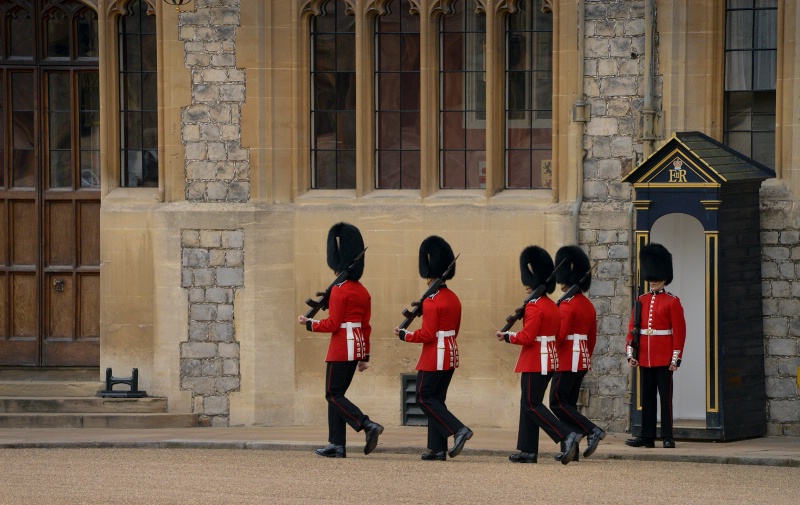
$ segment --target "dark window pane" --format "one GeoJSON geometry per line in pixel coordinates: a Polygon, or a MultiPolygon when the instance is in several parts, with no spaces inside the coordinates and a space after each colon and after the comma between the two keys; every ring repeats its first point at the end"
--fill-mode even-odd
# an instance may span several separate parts
{"type": "Polygon", "coordinates": [[[35,186],[35,157],[33,149],[24,150],[20,149],[14,149],[12,155],[12,173],[13,177],[12,186],[19,188],[25,187],[26,188],[35,186]]]}
{"type": "Polygon", "coordinates": [[[77,58],[96,58],[99,56],[98,49],[98,25],[96,13],[90,9],[86,9],[78,16],[77,25],[77,58]]]}
{"type": "Polygon", "coordinates": [[[420,76],[418,72],[416,73],[407,73],[401,74],[402,85],[400,86],[401,104],[401,109],[406,111],[411,110],[419,110],[420,106],[420,76]]]}
{"type": "Polygon", "coordinates": [[[527,150],[506,150],[506,157],[507,175],[506,187],[512,189],[527,189],[532,187],[531,172],[531,151],[527,150]]]}
{"type": "Polygon", "coordinates": [[[401,146],[401,139],[398,133],[401,129],[400,121],[402,115],[398,112],[380,112],[378,116],[377,126],[378,130],[378,149],[399,149],[401,146]]]}
{"type": "Polygon", "coordinates": [[[753,11],[746,10],[744,11],[729,11],[727,16],[726,41],[726,47],[728,50],[751,49],[753,40],[753,11]]]}
{"type": "Polygon", "coordinates": [[[772,90],[776,89],[777,70],[777,50],[770,50],[768,51],[757,51],[753,52],[753,66],[754,76],[753,89],[758,90],[772,90]]]}
{"type": "Polygon", "coordinates": [[[72,186],[72,163],[70,151],[58,151],[50,150],[49,188],[64,188],[72,186]]]}
{"type": "Polygon", "coordinates": [[[12,119],[12,146],[16,149],[32,149],[34,146],[34,112],[14,112],[12,119]]]}
{"type": "Polygon", "coordinates": [[[51,72],[47,74],[48,88],[48,107],[50,111],[69,111],[71,106],[70,95],[70,82],[69,73],[65,72],[51,72]]]}
{"type": "Polygon", "coordinates": [[[755,20],[753,38],[753,49],[772,49],[777,48],[777,9],[772,10],[761,10],[755,11],[755,20]]]}
{"type": "Polygon", "coordinates": [[[99,151],[81,151],[81,159],[80,184],[82,188],[100,188],[100,155],[99,151]]]}
{"type": "Polygon", "coordinates": [[[122,104],[122,110],[142,110],[142,105],[141,88],[142,74],[138,73],[128,73],[123,75],[123,79],[122,83],[123,87],[122,104]]]}
{"type": "Polygon", "coordinates": [[[59,9],[53,9],[45,15],[46,33],[46,57],[51,58],[64,58],[70,56],[70,26],[65,12],[59,9]]]}
{"type": "Polygon", "coordinates": [[[158,137],[157,118],[158,120],[157,112],[144,112],[142,115],[142,132],[143,130],[142,139],[142,147],[145,149],[157,150],[158,146],[158,137]]]}
{"type": "Polygon", "coordinates": [[[100,108],[99,101],[99,78],[98,74],[95,70],[94,72],[82,72],[78,74],[78,86],[79,106],[80,110],[85,111],[94,110],[98,112],[100,108]]]}
{"type": "Polygon", "coordinates": [[[440,84],[442,87],[442,110],[464,110],[464,84],[465,74],[460,72],[446,72],[441,74],[440,84]]]}
{"type": "Polygon", "coordinates": [[[775,167],[775,154],[776,150],[775,145],[775,134],[774,130],[769,132],[754,132],[752,139],[753,144],[752,151],[752,158],[770,167],[775,167]]]}
{"type": "Polygon", "coordinates": [[[93,111],[91,112],[83,112],[79,114],[80,132],[80,149],[95,149],[99,150],[99,112],[93,111]]]}
{"type": "Polygon", "coordinates": [[[420,132],[419,128],[420,122],[420,114],[417,110],[416,112],[405,112],[401,113],[401,125],[402,145],[403,149],[408,149],[419,150],[421,146],[420,139],[420,132]]]}
{"type": "Polygon", "coordinates": [[[156,35],[142,35],[140,43],[141,45],[141,59],[140,57],[142,71],[149,72],[157,72],[157,50],[156,35]]]}
{"type": "Polygon", "coordinates": [[[5,124],[6,120],[4,106],[5,89],[4,88],[4,76],[2,72],[0,72],[0,187],[5,187],[5,124]]]}
{"type": "Polygon", "coordinates": [[[319,189],[336,189],[336,151],[316,151],[314,161],[314,177],[315,185],[312,187],[319,189]]]}
{"type": "Polygon", "coordinates": [[[445,112],[441,114],[442,119],[440,127],[442,132],[442,148],[446,150],[451,149],[464,149],[465,145],[464,118],[464,113],[460,112],[445,112]]]}
{"type": "Polygon", "coordinates": [[[11,91],[12,95],[12,106],[13,110],[18,111],[26,110],[33,111],[34,107],[34,83],[33,74],[29,72],[16,72],[12,74],[12,87],[11,91]]]}
{"type": "Polygon", "coordinates": [[[70,112],[51,112],[49,115],[48,127],[49,135],[49,147],[51,150],[56,149],[64,149],[69,150],[71,147],[71,135],[70,112]]]}
{"type": "Polygon", "coordinates": [[[401,187],[401,183],[400,179],[401,173],[401,151],[380,150],[378,153],[377,164],[377,182],[378,188],[385,189],[397,189],[401,187]]]}
{"type": "Polygon", "coordinates": [[[401,64],[401,34],[379,34],[377,37],[378,59],[378,70],[383,72],[392,71],[399,71],[401,64]]]}
{"type": "Polygon", "coordinates": [[[419,150],[404,150],[402,153],[402,166],[401,170],[402,176],[401,189],[420,189],[421,155],[419,150]]]}
{"type": "Polygon", "coordinates": [[[348,73],[336,73],[336,108],[339,110],[355,110],[355,94],[356,90],[354,73],[346,72],[348,73]]]}
{"type": "Polygon", "coordinates": [[[9,57],[16,58],[30,59],[34,57],[35,44],[34,43],[34,27],[33,20],[29,13],[20,8],[10,11],[9,34],[9,57]]]}
{"type": "Polygon", "coordinates": [[[313,56],[312,63],[316,72],[329,72],[335,70],[336,66],[335,53],[335,43],[336,39],[335,35],[327,34],[317,34],[312,37],[313,56]]]}
{"type": "Polygon", "coordinates": [[[356,126],[355,111],[337,112],[337,136],[338,148],[343,149],[355,148],[355,130],[356,126]]]}
{"type": "Polygon", "coordinates": [[[464,188],[466,184],[465,169],[465,158],[464,151],[442,151],[442,179],[440,185],[442,189],[464,188]]]}
{"type": "Polygon", "coordinates": [[[400,110],[401,78],[401,74],[397,73],[379,73],[377,85],[378,105],[378,110],[400,110]]]}
{"type": "Polygon", "coordinates": [[[142,151],[136,150],[131,151],[123,151],[123,182],[125,187],[140,187],[142,181],[141,177],[142,171],[142,151]]]}
{"type": "Polygon", "coordinates": [[[749,132],[729,132],[726,136],[726,145],[746,156],[751,157],[751,142],[752,134],[749,132]]]}
{"type": "Polygon", "coordinates": [[[122,145],[127,149],[142,149],[142,114],[138,112],[128,112],[122,114],[121,117],[123,122],[122,145]]]}
{"type": "Polygon", "coordinates": [[[142,176],[141,187],[158,187],[158,155],[157,150],[145,150],[142,155],[142,176]]]}
{"type": "Polygon", "coordinates": [[[142,110],[146,110],[153,111],[157,110],[158,105],[157,96],[157,73],[143,73],[141,76],[142,88],[141,92],[142,96],[142,110]]]}
{"type": "Polygon", "coordinates": [[[121,65],[127,72],[134,72],[141,71],[142,67],[141,61],[142,57],[141,42],[140,34],[125,35],[121,42],[121,51],[122,55],[121,60],[121,65]]]}

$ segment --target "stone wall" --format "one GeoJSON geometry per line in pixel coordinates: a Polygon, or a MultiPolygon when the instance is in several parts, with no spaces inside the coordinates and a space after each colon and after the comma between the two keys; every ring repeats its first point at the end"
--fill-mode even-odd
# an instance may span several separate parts
{"type": "MultiPolygon", "coordinates": [[[[590,391],[588,415],[609,430],[619,432],[627,428],[629,415],[628,390],[631,373],[624,356],[625,337],[631,303],[630,260],[631,241],[630,230],[632,224],[629,211],[633,194],[630,184],[620,182],[622,177],[631,171],[636,160],[641,158],[643,146],[637,139],[637,115],[643,108],[644,57],[645,37],[644,2],[587,2],[585,34],[586,55],[584,80],[587,103],[591,105],[591,119],[586,125],[584,137],[584,189],[580,215],[579,242],[598,265],[589,295],[595,305],[598,315],[598,338],[593,361],[593,371],[585,377],[585,385],[590,391]]],[[[660,100],[656,97],[656,109],[660,108],[660,100]]]]}
{"type": "Polygon", "coordinates": [[[191,390],[193,399],[193,411],[201,414],[201,424],[215,426],[228,426],[230,408],[228,394],[233,391],[238,391],[240,386],[240,364],[239,344],[235,339],[234,306],[236,291],[244,287],[244,230],[206,230],[186,229],[181,233],[182,286],[188,290],[189,311],[188,340],[180,343],[181,390],[191,390]]]}
{"type": "Polygon", "coordinates": [[[790,192],[777,181],[762,186],[761,205],[762,275],[768,434],[773,435],[800,436],[800,393],[798,387],[798,372],[800,368],[800,279],[800,209],[790,192]]]}
{"type": "Polygon", "coordinates": [[[179,37],[185,44],[185,65],[191,69],[191,88],[192,104],[182,109],[182,137],[185,149],[186,200],[191,201],[220,202],[247,202],[250,198],[250,151],[241,146],[241,108],[245,98],[245,70],[236,68],[236,29],[240,21],[240,0],[194,0],[194,12],[182,12],[179,17],[179,37]]]}

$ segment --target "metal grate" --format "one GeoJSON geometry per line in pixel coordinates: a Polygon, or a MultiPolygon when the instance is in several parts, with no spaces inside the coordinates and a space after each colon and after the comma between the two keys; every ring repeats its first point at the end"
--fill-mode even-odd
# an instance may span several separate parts
{"type": "Polygon", "coordinates": [[[402,414],[402,425],[407,426],[428,426],[427,418],[418,405],[416,399],[416,380],[417,376],[414,374],[401,375],[402,389],[402,404],[401,408],[402,414]]]}

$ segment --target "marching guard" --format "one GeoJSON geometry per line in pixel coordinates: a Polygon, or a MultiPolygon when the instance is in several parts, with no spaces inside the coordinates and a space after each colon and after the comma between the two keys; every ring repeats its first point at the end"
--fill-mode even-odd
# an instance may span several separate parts
{"type": "Polygon", "coordinates": [[[427,452],[421,455],[422,460],[446,461],[448,453],[452,459],[460,454],[466,442],[474,433],[449,411],[445,403],[449,386],[455,371],[459,364],[459,353],[457,339],[460,327],[462,307],[459,298],[443,283],[455,276],[455,257],[450,245],[441,237],[433,235],[422,241],[419,250],[419,273],[429,286],[438,282],[438,289],[421,300],[422,327],[413,332],[397,326],[394,330],[395,335],[405,342],[422,344],[422,350],[417,366],[417,391],[416,400],[428,420],[427,452]],[[448,440],[450,436],[454,436],[454,446],[448,451],[448,440]]]}
{"type": "Polygon", "coordinates": [[[642,427],[641,436],[626,440],[626,446],[654,448],[656,435],[657,402],[660,397],[661,415],[661,434],[664,448],[675,448],[673,436],[672,375],[680,366],[686,337],[686,326],[683,309],[679,298],[663,289],[673,280],[672,255],[662,244],[651,243],[642,247],[639,257],[643,279],[649,282],[650,291],[637,298],[641,303],[641,318],[647,321],[635,321],[635,314],[630,319],[626,351],[630,367],[639,367],[641,376],[642,427]],[[634,328],[639,328],[638,354],[634,355],[634,328]]]}
{"type": "Polygon", "coordinates": [[[329,445],[315,450],[317,455],[333,458],[346,458],[346,424],[350,425],[356,432],[365,431],[366,439],[364,455],[374,451],[384,427],[374,422],[345,396],[356,370],[363,371],[369,367],[370,337],[371,298],[366,288],[359,282],[364,270],[364,244],[359,228],[344,222],[335,225],[329,231],[327,242],[327,264],[343,281],[333,284],[329,289],[329,315],[327,319],[316,320],[303,315],[298,316],[298,323],[305,326],[310,332],[332,333],[326,359],[327,366],[326,371],[325,397],[328,403],[328,413],[329,445]]]}
{"type": "MultiPolygon", "coordinates": [[[[558,419],[543,403],[545,392],[554,370],[558,368],[558,358],[555,348],[555,340],[560,326],[560,314],[556,303],[544,294],[526,301],[524,309],[523,328],[520,332],[498,331],[495,335],[498,340],[522,346],[515,371],[521,374],[521,388],[520,415],[517,448],[520,452],[509,456],[509,460],[516,463],[537,463],[539,436],[539,428],[543,429],[555,443],[564,442],[561,463],[565,465],[574,459],[582,436],[558,419]]],[[[553,260],[547,251],[537,246],[529,246],[522,251],[520,258],[521,280],[529,296],[540,286],[545,286],[546,294],[555,291],[554,267],[553,260]]]]}
{"type": "MultiPolygon", "coordinates": [[[[556,346],[558,357],[558,366],[553,376],[550,388],[550,409],[560,420],[576,431],[588,437],[588,445],[583,455],[587,458],[594,452],[606,433],[578,411],[577,404],[583,379],[591,368],[593,352],[596,344],[597,326],[596,311],[591,301],[584,295],[591,287],[591,273],[590,260],[584,251],[576,244],[560,248],[556,254],[555,263],[559,265],[556,270],[556,282],[564,294],[557,303],[560,315],[560,325],[556,340],[556,346]]],[[[563,457],[564,447],[561,453],[555,456],[558,461],[563,457]]],[[[578,448],[574,460],[578,461],[580,452],[578,448]]]]}

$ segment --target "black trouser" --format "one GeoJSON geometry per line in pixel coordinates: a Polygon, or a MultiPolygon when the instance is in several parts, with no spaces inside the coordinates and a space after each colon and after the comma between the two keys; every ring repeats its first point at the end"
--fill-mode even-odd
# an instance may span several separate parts
{"type": "Polygon", "coordinates": [[[667,365],[659,367],[640,367],[641,381],[642,427],[642,438],[656,439],[657,403],[657,393],[660,398],[661,414],[661,438],[673,438],[672,386],[672,372],[667,365]]]}
{"type": "Polygon", "coordinates": [[[521,387],[520,416],[517,449],[524,452],[538,453],[539,428],[543,429],[556,444],[568,436],[571,431],[569,427],[560,421],[543,404],[544,395],[552,374],[543,375],[539,372],[522,372],[521,377],[521,387]]]}
{"type": "Polygon", "coordinates": [[[570,371],[566,372],[554,372],[550,389],[550,409],[561,421],[570,427],[573,431],[587,435],[597,426],[578,411],[577,404],[583,379],[587,372],[587,370],[574,372],[570,371]]]}
{"type": "Polygon", "coordinates": [[[416,400],[428,419],[428,449],[435,452],[440,452],[448,449],[447,441],[448,437],[453,435],[465,425],[450,412],[445,404],[448,388],[455,370],[451,369],[443,371],[418,371],[417,378],[417,395],[416,400]]]}
{"type": "Polygon", "coordinates": [[[326,392],[325,396],[328,403],[328,414],[329,442],[336,445],[346,445],[346,424],[350,425],[356,432],[361,431],[363,424],[368,418],[361,410],[344,396],[352,380],[358,365],[358,361],[347,361],[343,362],[328,362],[326,373],[326,392]]]}

